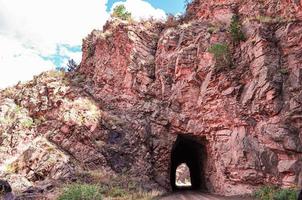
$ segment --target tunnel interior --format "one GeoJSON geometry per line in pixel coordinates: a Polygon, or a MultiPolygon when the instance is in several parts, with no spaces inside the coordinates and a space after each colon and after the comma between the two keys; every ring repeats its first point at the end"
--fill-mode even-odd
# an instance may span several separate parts
{"type": "Polygon", "coordinates": [[[190,136],[178,135],[177,139],[172,148],[171,156],[170,177],[170,181],[171,187],[173,191],[186,190],[201,190],[205,191],[206,190],[203,166],[206,159],[205,147],[201,140],[190,136]],[[189,169],[191,184],[190,186],[177,186],[176,181],[176,170],[180,164],[186,164],[189,169]]]}

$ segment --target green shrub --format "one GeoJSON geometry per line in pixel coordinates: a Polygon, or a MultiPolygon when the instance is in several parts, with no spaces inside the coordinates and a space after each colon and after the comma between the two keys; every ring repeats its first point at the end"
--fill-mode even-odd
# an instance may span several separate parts
{"type": "Polygon", "coordinates": [[[132,17],[131,13],[127,11],[124,5],[119,5],[117,6],[113,9],[113,11],[112,16],[123,20],[131,20],[132,18],[132,17]]]}
{"type": "Polygon", "coordinates": [[[239,18],[237,15],[234,15],[231,20],[231,25],[230,23],[229,31],[231,35],[232,39],[234,43],[238,43],[238,42],[246,40],[245,39],[245,37],[243,33],[241,27],[242,29],[239,18]]]}
{"type": "Polygon", "coordinates": [[[258,199],[263,200],[270,200],[274,197],[273,196],[275,189],[275,187],[269,186],[264,186],[266,187],[261,187],[261,188],[254,192],[254,196],[258,199]]]}
{"type": "Polygon", "coordinates": [[[298,193],[296,189],[279,189],[275,195],[274,196],[274,200],[296,200],[298,197],[298,193]]]}
{"type": "Polygon", "coordinates": [[[63,192],[58,198],[58,200],[101,200],[103,199],[101,194],[102,190],[99,186],[86,184],[71,184],[65,188],[63,192]]]}
{"type": "Polygon", "coordinates": [[[213,54],[216,61],[216,66],[218,69],[219,70],[226,67],[230,67],[232,63],[231,60],[230,52],[228,44],[222,44],[218,43],[213,45],[208,49],[208,53],[209,52],[213,54]]]}
{"type": "Polygon", "coordinates": [[[34,122],[32,118],[25,118],[27,119],[22,119],[21,121],[21,125],[26,128],[31,128],[34,124],[34,122]]]}
{"type": "Polygon", "coordinates": [[[212,45],[209,49],[208,51],[213,54],[214,54],[215,58],[221,57],[226,55],[228,51],[228,45],[224,43],[223,44],[219,43],[212,45]]]}
{"type": "Polygon", "coordinates": [[[298,194],[297,190],[292,188],[288,189],[283,189],[273,186],[264,186],[259,189],[254,193],[254,197],[255,197],[260,200],[296,200],[298,196],[298,194]]]}
{"type": "Polygon", "coordinates": [[[219,31],[219,27],[211,26],[209,27],[208,27],[207,31],[209,32],[207,33],[214,34],[212,33],[217,33],[219,31]]]}

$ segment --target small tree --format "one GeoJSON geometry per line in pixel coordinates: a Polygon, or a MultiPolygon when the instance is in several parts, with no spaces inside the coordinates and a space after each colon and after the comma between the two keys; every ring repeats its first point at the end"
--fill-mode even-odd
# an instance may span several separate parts
{"type": "Polygon", "coordinates": [[[71,60],[68,60],[67,67],[68,72],[75,71],[78,67],[78,66],[74,60],[73,59],[69,59],[71,60]]]}
{"type": "Polygon", "coordinates": [[[240,41],[244,41],[245,39],[244,33],[243,33],[241,28],[242,28],[240,23],[239,16],[235,15],[234,15],[231,20],[231,25],[230,23],[229,31],[231,35],[232,39],[235,44],[239,43],[240,41]]]}
{"type": "Polygon", "coordinates": [[[131,17],[131,13],[127,11],[124,5],[119,5],[115,7],[113,11],[112,16],[123,20],[130,20],[132,16],[131,17]]]}

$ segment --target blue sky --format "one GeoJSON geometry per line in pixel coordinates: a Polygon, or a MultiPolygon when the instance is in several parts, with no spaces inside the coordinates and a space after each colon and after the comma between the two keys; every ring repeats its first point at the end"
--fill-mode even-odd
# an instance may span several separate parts
{"type": "MultiPolygon", "coordinates": [[[[167,14],[172,13],[170,14],[175,14],[184,12],[185,4],[185,0],[144,0],[147,2],[151,4],[154,8],[158,8],[164,10],[167,14]]],[[[111,8],[114,3],[122,1],[120,0],[109,0],[107,4],[107,11],[110,11],[111,8]]],[[[124,3],[127,0],[123,0],[124,3]]]]}
{"type": "Polygon", "coordinates": [[[82,39],[86,37],[93,29],[101,29],[105,23],[110,17],[110,10],[114,4],[124,4],[127,10],[132,13],[132,17],[136,20],[152,17],[153,19],[164,20],[167,14],[176,14],[184,12],[185,6],[185,0],[88,0],[25,0],[0,0],[0,89],[6,87],[11,86],[21,81],[23,82],[32,79],[33,75],[37,75],[44,71],[65,67],[69,59],[73,59],[79,64],[81,60],[81,51],[82,39]]]}
{"type": "Polygon", "coordinates": [[[81,46],[79,45],[71,46],[67,44],[59,44],[61,45],[57,45],[55,54],[44,56],[41,55],[41,57],[45,60],[51,61],[56,67],[58,70],[63,67],[67,67],[63,65],[67,64],[66,63],[66,60],[73,59],[79,64],[80,61],[72,56],[62,53],[62,49],[74,55],[80,53],[81,53],[81,46]]]}

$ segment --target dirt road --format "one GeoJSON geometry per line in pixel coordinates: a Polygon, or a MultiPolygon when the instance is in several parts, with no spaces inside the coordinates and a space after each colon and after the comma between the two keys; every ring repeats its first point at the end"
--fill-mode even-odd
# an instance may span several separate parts
{"type": "Polygon", "coordinates": [[[186,192],[173,193],[169,195],[165,195],[165,196],[159,198],[159,200],[253,200],[253,198],[247,197],[224,197],[216,195],[200,193],[199,192],[185,191],[186,192]]]}

